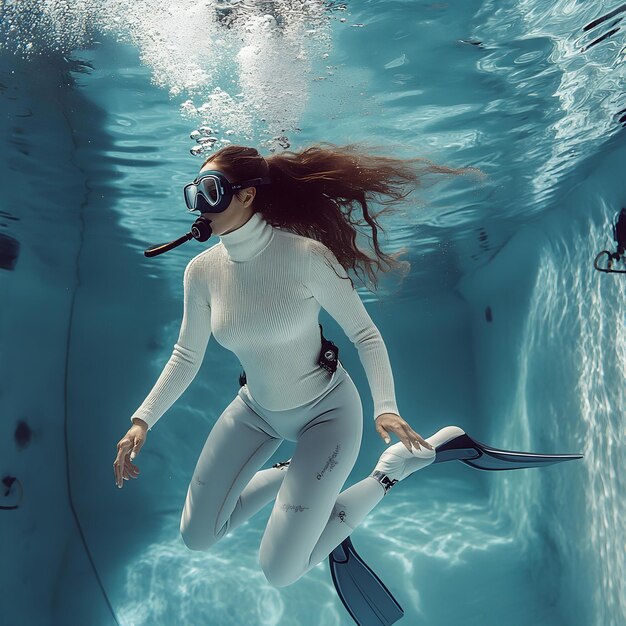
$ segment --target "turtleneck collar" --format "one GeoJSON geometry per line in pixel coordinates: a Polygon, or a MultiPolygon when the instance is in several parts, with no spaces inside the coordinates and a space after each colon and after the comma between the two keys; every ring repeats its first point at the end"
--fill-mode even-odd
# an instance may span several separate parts
{"type": "Polygon", "coordinates": [[[273,228],[268,222],[264,220],[259,212],[255,212],[242,226],[226,234],[220,235],[220,239],[227,252],[230,260],[239,262],[246,261],[254,257],[268,245],[273,236],[273,228]]]}

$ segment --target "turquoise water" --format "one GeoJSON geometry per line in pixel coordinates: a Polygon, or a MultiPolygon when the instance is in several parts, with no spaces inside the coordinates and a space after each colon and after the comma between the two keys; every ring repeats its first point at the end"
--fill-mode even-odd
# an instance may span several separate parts
{"type": "MultiPolygon", "coordinates": [[[[396,486],[351,537],[406,611],[401,624],[618,626],[626,622],[624,469],[626,332],[622,307],[626,293],[621,275],[596,273],[591,262],[600,249],[614,249],[610,223],[626,201],[623,80],[625,43],[619,2],[520,1],[402,2],[133,3],[104,0],[80,3],[1,2],[0,94],[2,145],[0,228],[0,463],[3,475],[20,481],[2,493],[1,523],[2,624],[348,625],[353,623],[335,594],[325,560],[289,588],[269,586],[258,565],[258,548],[270,506],[206,553],[190,552],[177,529],[187,486],[204,439],[238,386],[239,362],[213,340],[193,385],[159,422],[138,459],[142,477],[115,489],[112,468],[116,443],[170,355],[182,314],[182,270],[190,257],[217,241],[191,242],[152,260],[143,256],[144,248],[180,237],[190,226],[180,191],[202,163],[189,133],[205,124],[219,140],[254,145],[265,155],[320,141],[365,143],[397,157],[424,156],[449,166],[478,166],[487,177],[440,182],[408,197],[404,213],[387,220],[387,252],[408,246],[412,270],[402,285],[385,275],[380,293],[360,292],[388,347],[402,416],[424,437],[449,423],[496,447],[551,453],[581,452],[585,459],[537,470],[478,472],[459,463],[436,464],[396,486]]],[[[320,319],[360,390],[366,416],[372,401],[358,354],[324,311],[320,319]]],[[[363,446],[348,484],[369,474],[384,446],[372,425],[364,429],[363,446]]],[[[267,465],[289,458],[293,445],[286,442],[267,465]]]]}

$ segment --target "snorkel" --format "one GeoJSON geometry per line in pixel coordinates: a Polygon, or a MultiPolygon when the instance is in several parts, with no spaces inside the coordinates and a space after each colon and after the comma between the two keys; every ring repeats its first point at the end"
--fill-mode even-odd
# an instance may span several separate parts
{"type": "Polygon", "coordinates": [[[144,251],[145,257],[153,257],[168,251],[186,242],[193,238],[201,242],[207,241],[211,237],[212,231],[210,215],[225,211],[231,203],[234,192],[249,187],[254,187],[271,183],[270,177],[259,177],[234,183],[230,182],[223,173],[217,170],[203,170],[194,181],[185,185],[183,192],[188,212],[200,211],[201,215],[194,222],[190,231],[172,242],[154,245],[144,251]]]}
{"type": "Polygon", "coordinates": [[[181,237],[171,242],[152,246],[144,251],[145,257],[153,257],[168,251],[186,242],[193,238],[201,242],[207,241],[210,237],[212,233],[212,228],[210,225],[210,221],[208,214],[201,214],[193,224],[190,231],[181,237]]]}

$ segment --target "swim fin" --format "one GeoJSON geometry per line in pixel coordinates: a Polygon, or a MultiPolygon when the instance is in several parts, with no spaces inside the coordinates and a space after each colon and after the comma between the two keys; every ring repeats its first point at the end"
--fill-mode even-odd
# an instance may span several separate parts
{"type": "Polygon", "coordinates": [[[463,433],[440,445],[435,447],[436,457],[432,464],[448,461],[458,460],[474,468],[485,470],[507,470],[545,466],[560,462],[583,458],[583,454],[539,454],[535,453],[504,450],[488,446],[463,433]]]}
{"type": "Polygon", "coordinates": [[[332,579],[340,599],[356,623],[360,626],[387,626],[393,624],[405,614],[403,609],[380,579],[363,560],[356,551],[349,536],[329,554],[329,565],[332,579]]]}
{"type": "MultiPolygon", "coordinates": [[[[404,615],[403,609],[380,579],[357,553],[349,537],[348,537],[329,554],[329,563],[332,579],[340,599],[352,617],[359,626],[386,626],[394,623],[404,615]]],[[[485,470],[506,470],[547,466],[555,463],[583,458],[583,454],[541,454],[498,449],[484,444],[469,436],[460,428],[454,426],[443,429],[438,433],[445,442],[435,446],[436,457],[432,464],[448,461],[458,460],[474,468],[485,470]]]]}

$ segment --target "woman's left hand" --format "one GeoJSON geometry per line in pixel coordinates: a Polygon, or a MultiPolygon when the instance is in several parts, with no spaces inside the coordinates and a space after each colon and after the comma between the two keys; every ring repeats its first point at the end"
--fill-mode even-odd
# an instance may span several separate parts
{"type": "Polygon", "coordinates": [[[432,450],[434,449],[432,445],[421,437],[418,433],[414,431],[404,419],[395,413],[384,413],[376,417],[375,422],[377,431],[388,445],[390,442],[388,431],[394,432],[411,453],[411,443],[418,451],[421,445],[432,450]]]}

